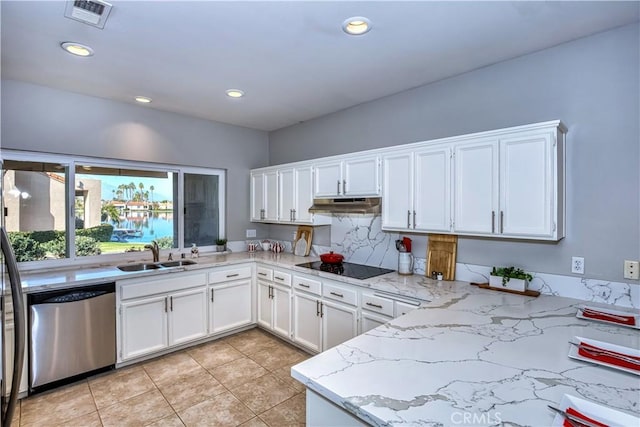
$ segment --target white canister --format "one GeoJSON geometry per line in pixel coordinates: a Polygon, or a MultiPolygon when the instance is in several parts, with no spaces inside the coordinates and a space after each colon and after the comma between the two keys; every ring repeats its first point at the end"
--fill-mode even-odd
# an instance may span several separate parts
{"type": "Polygon", "coordinates": [[[413,274],[414,260],[412,253],[408,252],[399,252],[398,259],[398,274],[405,275],[409,275],[413,274]]]}

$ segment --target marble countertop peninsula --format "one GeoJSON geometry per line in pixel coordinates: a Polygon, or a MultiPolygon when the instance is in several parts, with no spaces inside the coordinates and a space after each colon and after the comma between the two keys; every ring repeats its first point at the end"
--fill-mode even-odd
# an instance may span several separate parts
{"type": "Polygon", "coordinates": [[[636,349],[640,348],[640,330],[575,318],[576,307],[585,301],[553,296],[527,297],[482,289],[459,282],[424,283],[431,302],[416,310],[309,359],[292,367],[292,376],[333,403],[364,421],[375,426],[400,425],[470,425],[462,420],[474,420],[473,425],[549,426],[555,416],[546,406],[550,404],[557,406],[564,394],[570,394],[638,416],[640,412],[640,376],[568,358],[570,340],[577,336],[613,343],[636,349]]]}

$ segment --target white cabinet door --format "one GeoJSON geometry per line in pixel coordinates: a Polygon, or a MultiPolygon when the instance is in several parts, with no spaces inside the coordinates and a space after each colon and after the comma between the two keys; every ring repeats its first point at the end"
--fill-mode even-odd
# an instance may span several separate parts
{"type": "Polygon", "coordinates": [[[259,280],[257,284],[258,304],[257,310],[258,324],[270,330],[272,329],[273,321],[273,306],[271,296],[271,285],[265,282],[259,280]]]}
{"type": "Polygon", "coordinates": [[[279,189],[278,193],[279,197],[279,211],[278,216],[280,220],[286,222],[293,221],[293,211],[295,208],[295,173],[293,168],[279,169],[279,189]]]}
{"type": "Polygon", "coordinates": [[[324,300],[321,307],[322,331],[322,350],[324,351],[337,345],[347,341],[357,335],[357,310],[352,307],[324,300]]]}
{"type": "Polygon", "coordinates": [[[451,231],[451,217],[450,213],[451,201],[451,171],[450,150],[446,145],[441,147],[422,150],[414,152],[414,204],[413,209],[415,213],[413,220],[413,229],[424,231],[434,231],[447,232],[451,231]]]}
{"type": "Polygon", "coordinates": [[[496,232],[497,222],[496,217],[498,209],[498,175],[497,171],[498,159],[498,145],[496,139],[490,139],[454,146],[455,178],[454,201],[455,210],[454,221],[454,232],[475,234],[491,234],[496,232]]]}
{"type": "Polygon", "coordinates": [[[207,335],[207,287],[202,287],[174,293],[168,296],[169,300],[169,345],[176,345],[202,338],[207,335]]]}
{"type": "Polygon", "coordinates": [[[318,298],[307,294],[295,292],[293,296],[293,340],[303,346],[313,351],[317,352],[321,352],[321,329],[320,306],[320,302],[318,298]]]}
{"type": "Polygon", "coordinates": [[[288,338],[291,338],[291,293],[290,289],[276,285],[272,285],[273,322],[272,327],[273,331],[288,338]]]}
{"type": "Polygon", "coordinates": [[[369,157],[363,157],[349,158],[344,161],[344,165],[342,195],[349,197],[364,196],[380,196],[379,163],[379,156],[369,157]]]}
{"type": "Polygon", "coordinates": [[[209,289],[210,309],[210,325],[209,329],[210,333],[218,333],[240,327],[252,323],[252,302],[251,279],[246,279],[212,287],[209,289]]]}
{"type": "Polygon", "coordinates": [[[294,173],[295,202],[293,207],[294,211],[293,214],[294,222],[301,223],[311,223],[313,219],[313,215],[308,212],[313,203],[313,175],[311,166],[305,166],[307,167],[295,168],[294,173]]]}
{"type": "Polygon", "coordinates": [[[264,174],[265,186],[264,206],[265,212],[265,220],[270,221],[276,221],[278,218],[278,174],[276,170],[267,172],[264,174]]]}
{"type": "Polygon", "coordinates": [[[398,229],[405,230],[410,228],[412,218],[411,215],[413,201],[412,197],[413,193],[413,177],[412,160],[413,156],[411,152],[402,152],[398,154],[384,156],[382,162],[383,167],[382,224],[382,229],[398,229]]]}
{"type": "Polygon", "coordinates": [[[265,196],[264,179],[264,174],[261,172],[252,172],[250,177],[251,181],[251,221],[258,221],[262,220],[265,214],[264,211],[264,200],[265,196]]]}
{"type": "Polygon", "coordinates": [[[376,314],[370,313],[366,311],[362,311],[361,321],[360,323],[361,329],[360,334],[364,333],[368,331],[384,324],[392,320],[390,317],[388,317],[376,314]]]}
{"type": "Polygon", "coordinates": [[[503,235],[516,236],[533,236],[548,237],[553,236],[554,231],[553,214],[553,134],[549,131],[541,133],[532,133],[500,139],[500,212],[499,233],[503,235]]]}
{"type": "Polygon", "coordinates": [[[340,197],[343,193],[342,162],[338,161],[329,163],[319,164],[315,166],[314,197],[320,198],[325,197],[329,198],[340,197]]]}
{"type": "Polygon", "coordinates": [[[126,360],[159,351],[168,347],[167,320],[168,301],[166,296],[157,296],[121,303],[121,324],[122,330],[120,335],[122,340],[121,355],[122,360],[126,360]]]}

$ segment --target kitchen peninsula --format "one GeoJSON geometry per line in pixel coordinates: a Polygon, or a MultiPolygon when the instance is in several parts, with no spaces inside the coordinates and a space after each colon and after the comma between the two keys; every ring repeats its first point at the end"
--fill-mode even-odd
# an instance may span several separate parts
{"type": "MultiPolygon", "coordinates": [[[[302,273],[375,291],[423,300],[421,307],[326,351],[292,368],[292,376],[307,386],[308,402],[320,399],[363,422],[375,425],[455,425],[470,413],[483,421],[482,425],[504,422],[519,425],[550,425],[554,416],[547,408],[548,404],[557,405],[565,393],[639,416],[640,379],[636,376],[568,358],[569,342],[575,335],[640,349],[639,330],[578,319],[575,315],[581,300],[545,295],[535,298],[496,292],[471,286],[466,282],[435,281],[420,275],[404,276],[392,273],[363,281],[295,266],[310,259],[289,254],[253,253],[237,253],[199,258],[198,264],[184,267],[183,271],[251,263],[302,273]]],[[[83,285],[100,279],[117,280],[138,276],[150,277],[169,274],[164,272],[125,273],[112,266],[106,266],[23,275],[26,293],[72,285],[83,285]]],[[[308,407],[308,422],[314,417],[313,407],[308,407]]]]}

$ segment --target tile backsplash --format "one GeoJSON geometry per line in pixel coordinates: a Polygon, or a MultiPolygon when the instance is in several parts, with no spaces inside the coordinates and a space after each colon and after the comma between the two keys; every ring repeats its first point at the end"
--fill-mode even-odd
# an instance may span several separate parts
{"type": "MultiPolygon", "coordinates": [[[[397,233],[381,231],[381,215],[351,215],[334,215],[331,227],[330,246],[318,245],[313,246],[316,255],[332,250],[345,256],[345,261],[383,267],[397,270],[397,251],[394,242],[402,236],[397,233]]],[[[613,304],[626,307],[640,308],[640,285],[635,283],[624,283],[544,273],[530,272],[534,277],[529,286],[533,290],[537,290],[544,294],[568,297],[594,302],[613,304]]],[[[461,263],[456,264],[456,280],[487,283],[491,267],[461,263]]],[[[426,236],[410,236],[416,240],[411,251],[415,254],[426,255],[426,236]]],[[[424,275],[427,260],[423,257],[415,256],[414,273],[424,275]]]]}

